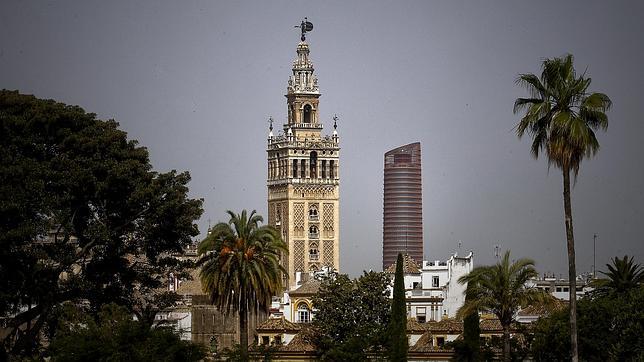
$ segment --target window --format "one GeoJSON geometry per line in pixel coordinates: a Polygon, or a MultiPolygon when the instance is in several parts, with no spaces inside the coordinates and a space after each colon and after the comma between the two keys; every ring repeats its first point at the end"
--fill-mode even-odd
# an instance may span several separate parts
{"type": "Polygon", "coordinates": [[[413,287],[411,288],[416,289],[421,289],[420,283],[418,282],[413,282],[413,287]]]}
{"type": "Polygon", "coordinates": [[[334,160],[330,160],[329,163],[329,178],[334,179],[334,164],[334,160]]]}
{"type": "Polygon", "coordinates": [[[326,178],[327,172],[326,173],[327,162],[326,160],[322,160],[321,163],[321,176],[324,180],[326,178]]]}
{"type": "Polygon", "coordinates": [[[263,336],[261,337],[262,339],[262,345],[268,345],[270,342],[270,340],[268,336],[263,336]]]}
{"type": "Polygon", "coordinates": [[[312,224],[309,228],[309,238],[315,239],[319,238],[319,231],[317,226],[313,225],[312,224]]]}
{"type": "Polygon", "coordinates": [[[293,163],[293,169],[292,176],[293,178],[297,178],[298,176],[298,160],[294,160],[293,163]]]}
{"type": "Polygon", "coordinates": [[[562,292],[562,288],[560,287],[556,287],[556,292],[562,292]]]}
{"type": "Polygon", "coordinates": [[[309,323],[310,321],[310,309],[306,303],[301,303],[298,305],[297,312],[297,317],[296,322],[299,323],[309,323]]]}
{"type": "Polygon", "coordinates": [[[436,344],[439,348],[440,347],[444,346],[445,342],[445,338],[443,337],[437,337],[436,340],[436,344]]]}
{"type": "Polygon", "coordinates": [[[303,158],[300,162],[301,166],[300,172],[300,176],[301,178],[305,178],[306,176],[306,162],[303,158]]]}
{"type": "Polygon", "coordinates": [[[274,343],[277,345],[281,345],[282,344],[281,335],[275,335],[274,339],[274,343]]]}
{"type": "Polygon", "coordinates": [[[309,251],[309,260],[312,261],[318,261],[319,259],[319,253],[317,248],[311,248],[309,251]]]}
{"type": "Polygon", "coordinates": [[[318,209],[317,205],[313,204],[315,205],[311,205],[309,209],[309,220],[314,221],[320,220],[319,219],[318,209]]]}
{"type": "Polygon", "coordinates": [[[313,151],[310,154],[310,173],[309,171],[310,178],[314,178],[313,179],[317,178],[317,152],[313,151]]]}
{"type": "Polygon", "coordinates": [[[439,276],[433,276],[432,281],[432,287],[437,288],[439,287],[439,276]]]}
{"type": "Polygon", "coordinates": [[[311,123],[311,119],[312,107],[308,104],[307,103],[304,107],[303,112],[304,123],[311,123]]]}
{"type": "Polygon", "coordinates": [[[419,323],[425,323],[426,321],[426,316],[424,315],[420,316],[422,315],[417,315],[417,318],[416,318],[419,323]]]}

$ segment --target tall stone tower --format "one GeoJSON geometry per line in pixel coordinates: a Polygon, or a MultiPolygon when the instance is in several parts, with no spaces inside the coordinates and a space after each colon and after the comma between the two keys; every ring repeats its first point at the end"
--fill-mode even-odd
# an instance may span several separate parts
{"type": "Polygon", "coordinates": [[[272,120],[269,134],[267,151],[268,155],[268,223],[278,228],[289,248],[289,255],[282,258],[282,262],[288,273],[288,281],[284,284],[291,288],[295,286],[298,272],[306,273],[319,270],[326,266],[339,271],[339,138],[337,132],[337,118],[334,117],[334,130],[332,135],[322,136],[323,127],[319,117],[319,101],[320,93],[312,62],[309,58],[309,46],[303,37],[297,48],[297,58],[293,63],[292,74],[288,80],[287,93],[287,121],[280,135],[273,136],[272,120]]]}

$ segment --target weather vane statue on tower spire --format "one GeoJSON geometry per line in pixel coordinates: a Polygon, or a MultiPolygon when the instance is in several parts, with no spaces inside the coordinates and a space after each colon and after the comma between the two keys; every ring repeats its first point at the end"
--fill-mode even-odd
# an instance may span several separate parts
{"type": "Polygon", "coordinates": [[[295,28],[300,28],[301,30],[301,41],[305,41],[306,37],[305,33],[312,31],[313,29],[313,25],[312,23],[308,21],[307,17],[306,16],[299,26],[295,26],[295,28]]]}

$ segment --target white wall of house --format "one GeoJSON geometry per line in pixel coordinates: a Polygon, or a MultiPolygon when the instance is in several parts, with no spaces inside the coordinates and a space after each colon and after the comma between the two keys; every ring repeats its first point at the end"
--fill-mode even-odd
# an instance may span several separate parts
{"type": "Polygon", "coordinates": [[[458,310],[464,303],[466,285],[458,283],[459,278],[469,273],[473,268],[473,254],[471,251],[466,257],[460,257],[455,253],[446,261],[422,261],[420,274],[405,274],[405,281],[407,305],[409,316],[421,321],[440,320],[446,317],[453,318],[458,310]]]}

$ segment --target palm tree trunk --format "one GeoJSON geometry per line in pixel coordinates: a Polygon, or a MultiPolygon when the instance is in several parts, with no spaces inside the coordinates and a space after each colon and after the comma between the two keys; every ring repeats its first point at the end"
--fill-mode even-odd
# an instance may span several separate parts
{"type": "Polygon", "coordinates": [[[563,193],[564,199],[565,223],[567,243],[568,260],[569,268],[569,289],[570,311],[570,324],[571,346],[571,361],[578,362],[577,328],[576,313],[576,275],[575,254],[574,241],[573,226],[571,202],[570,185],[570,167],[566,164],[563,168],[563,177],[564,189],[563,193]]]}
{"type": "Polygon", "coordinates": [[[503,340],[504,344],[503,357],[504,361],[508,362],[511,361],[511,355],[510,357],[511,352],[510,343],[510,335],[509,326],[503,326],[503,340]]]}
{"type": "Polygon", "coordinates": [[[241,359],[244,361],[248,361],[248,321],[247,298],[246,287],[242,286],[240,293],[240,303],[239,312],[240,334],[240,345],[241,359]]]}

